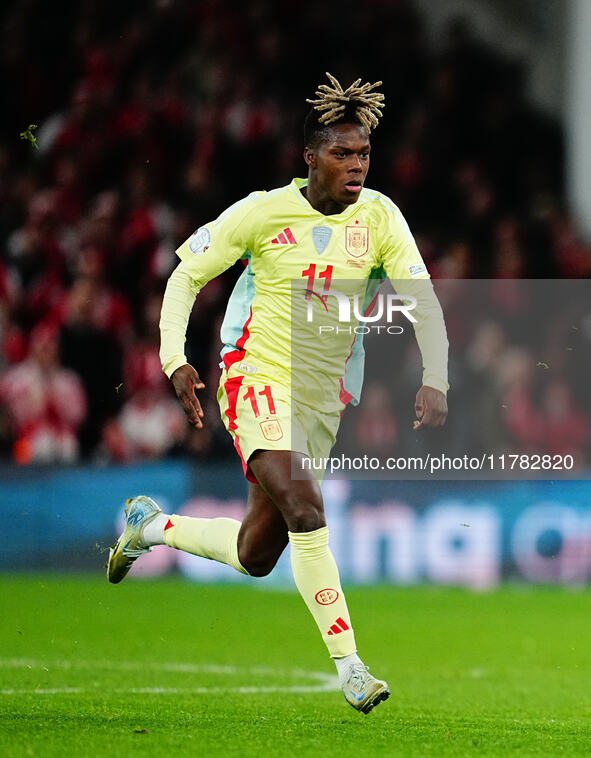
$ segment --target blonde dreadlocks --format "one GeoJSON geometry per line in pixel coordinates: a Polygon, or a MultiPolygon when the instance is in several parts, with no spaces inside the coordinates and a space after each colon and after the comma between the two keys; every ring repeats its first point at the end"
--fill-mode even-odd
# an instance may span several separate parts
{"type": "Polygon", "coordinates": [[[318,122],[326,127],[341,118],[349,106],[353,109],[355,118],[369,131],[377,126],[382,115],[382,110],[384,106],[384,94],[370,91],[382,84],[381,80],[373,84],[367,83],[361,85],[361,78],[359,78],[345,90],[334,76],[326,72],[327,77],[333,86],[321,84],[316,91],[317,99],[307,99],[306,102],[312,104],[315,110],[322,114],[318,118],[318,122]]]}

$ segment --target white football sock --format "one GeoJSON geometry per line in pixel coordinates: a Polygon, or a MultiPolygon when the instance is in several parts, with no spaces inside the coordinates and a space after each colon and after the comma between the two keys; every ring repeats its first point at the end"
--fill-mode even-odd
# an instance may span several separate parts
{"type": "Polygon", "coordinates": [[[357,663],[363,663],[356,652],[351,654],[340,658],[333,658],[338,672],[339,680],[342,683],[346,679],[346,675],[350,666],[357,663]]]}
{"type": "Polygon", "coordinates": [[[144,547],[148,547],[152,546],[165,544],[164,537],[164,530],[169,518],[169,514],[159,513],[143,527],[141,535],[141,541],[144,547]]]}

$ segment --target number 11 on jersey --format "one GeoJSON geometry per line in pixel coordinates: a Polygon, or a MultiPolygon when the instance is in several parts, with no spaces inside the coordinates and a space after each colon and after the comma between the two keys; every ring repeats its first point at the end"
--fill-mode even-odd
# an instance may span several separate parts
{"type": "MultiPolygon", "coordinates": [[[[302,277],[307,277],[308,281],[305,298],[309,300],[314,291],[314,283],[316,276],[316,264],[312,263],[308,268],[302,271],[302,277]]],[[[333,265],[328,265],[323,271],[319,272],[318,277],[320,279],[324,279],[323,293],[320,297],[325,301],[330,288],[333,269],[333,265]]]]}

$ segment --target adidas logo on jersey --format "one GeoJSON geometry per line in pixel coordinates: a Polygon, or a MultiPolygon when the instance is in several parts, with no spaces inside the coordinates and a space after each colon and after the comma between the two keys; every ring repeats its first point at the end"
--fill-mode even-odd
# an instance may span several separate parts
{"type": "Polygon", "coordinates": [[[284,245],[293,245],[298,244],[294,236],[289,227],[287,227],[280,233],[276,237],[271,240],[271,244],[284,245]]]}
{"type": "Polygon", "coordinates": [[[334,624],[332,624],[328,632],[328,635],[334,635],[339,634],[345,631],[349,630],[349,627],[345,621],[340,617],[339,617],[334,624]]]}

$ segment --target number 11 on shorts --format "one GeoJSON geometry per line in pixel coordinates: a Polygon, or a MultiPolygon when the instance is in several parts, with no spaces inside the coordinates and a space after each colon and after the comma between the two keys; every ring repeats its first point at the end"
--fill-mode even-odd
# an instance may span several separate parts
{"type": "MultiPolygon", "coordinates": [[[[242,398],[245,400],[250,400],[253,412],[256,418],[260,416],[260,412],[254,387],[250,386],[242,398]]],[[[257,395],[267,397],[268,413],[272,415],[276,415],[276,410],[270,386],[266,385],[263,390],[259,391],[257,395]]]]}

